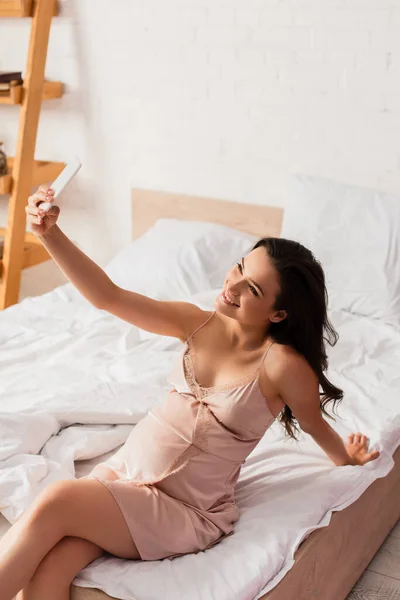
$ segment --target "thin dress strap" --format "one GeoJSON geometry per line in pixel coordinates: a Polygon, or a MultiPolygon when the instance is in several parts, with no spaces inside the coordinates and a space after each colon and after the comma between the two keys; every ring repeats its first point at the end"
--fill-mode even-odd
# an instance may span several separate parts
{"type": "Polygon", "coordinates": [[[259,371],[260,371],[263,363],[271,347],[275,342],[273,340],[269,345],[264,354],[263,355],[262,360],[261,358],[260,364],[258,370],[259,371]]]}
{"type": "Polygon", "coordinates": [[[205,325],[214,315],[216,311],[213,311],[209,318],[208,318],[198,327],[193,331],[187,339],[186,342],[189,343],[192,339],[195,333],[205,325]]]}

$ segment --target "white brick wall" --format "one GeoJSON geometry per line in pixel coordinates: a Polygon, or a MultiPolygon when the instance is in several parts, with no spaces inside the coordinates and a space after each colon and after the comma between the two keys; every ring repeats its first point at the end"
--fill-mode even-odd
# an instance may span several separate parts
{"type": "MultiPolygon", "coordinates": [[[[130,188],[135,186],[205,195],[247,202],[285,204],[286,182],[290,173],[299,172],[320,175],[351,183],[400,192],[400,0],[245,0],[147,0],[89,1],[63,1],[61,17],[54,19],[45,76],[66,81],[66,96],[43,106],[36,157],[61,160],[76,153],[84,159],[84,169],[64,197],[61,227],[101,264],[130,239],[130,188]]],[[[0,69],[24,67],[28,28],[28,22],[1,20],[0,25],[0,69]]],[[[0,132],[11,154],[15,148],[18,107],[0,107],[0,132]]],[[[0,217],[4,222],[5,199],[0,199],[0,217]]]]}

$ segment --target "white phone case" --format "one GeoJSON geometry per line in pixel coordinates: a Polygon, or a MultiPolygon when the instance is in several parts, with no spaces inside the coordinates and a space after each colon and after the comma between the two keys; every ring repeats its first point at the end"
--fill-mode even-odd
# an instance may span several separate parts
{"type": "MultiPolygon", "coordinates": [[[[82,166],[80,161],[78,157],[76,157],[66,165],[66,166],[60,174],[54,181],[50,186],[54,191],[53,199],[56,199],[60,194],[66,186],[76,174],[82,166]]],[[[45,202],[40,204],[40,208],[45,211],[49,210],[53,203],[45,202]]]]}

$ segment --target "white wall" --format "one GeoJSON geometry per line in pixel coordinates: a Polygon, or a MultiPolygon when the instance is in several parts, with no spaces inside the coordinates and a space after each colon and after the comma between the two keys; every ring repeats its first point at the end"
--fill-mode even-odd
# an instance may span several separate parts
{"type": "MultiPolygon", "coordinates": [[[[43,104],[37,147],[37,158],[63,160],[75,152],[84,159],[84,168],[64,196],[60,226],[93,258],[102,264],[130,239],[130,188],[134,186],[204,195],[247,202],[284,205],[287,176],[294,172],[316,174],[351,183],[400,192],[400,0],[192,0],[117,0],[66,0],[61,3],[62,13],[53,23],[45,77],[66,82],[65,97],[43,104]]],[[[0,70],[24,67],[29,21],[0,20],[0,70]]],[[[18,107],[0,107],[0,137],[5,138],[10,155],[14,152],[19,111],[18,107]]],[[[0,197],[0,222],[4,222],[5,199],[0,197]]]]}

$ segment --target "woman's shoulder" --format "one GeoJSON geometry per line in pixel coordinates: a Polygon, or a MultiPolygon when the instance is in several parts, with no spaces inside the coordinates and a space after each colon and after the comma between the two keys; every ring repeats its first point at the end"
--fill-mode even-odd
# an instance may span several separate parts
{"type": "Polygon", "coordinates": [[[283,410],[288,401],[288,388],[290,388],[289,398],[293,394],[297,394],[299,388],[314,389],[318,385],[318,381],[313,371],[308,363],[303,356],[292,347],[285,344],[274,342],[264,358],[260,374],[260,388],[263,394],[270,402],[273,406],[276,414],[283,410]]]}
{"type": "Polygon", "coordinates": [[[185,312],[185,335],[182,339],[183,342],[186,342],[193,334],[198,329],[208,320],[212,317],[215,311],[211,310],[202,310],[199,306],[192,304],[187,304],[185,312]]]}
{"type": "Polygon", "coordinates": [[[271,348],[264,359],[263,364],[264,369],[268,372],[268,376],[272,382],[279,386],[279,382],[288,377],[296,379],[313,376],[315,379],[316,375],[310,365],[304,356],[294,348],[288,344],[284,344],[272,341],[271,348]]]}

